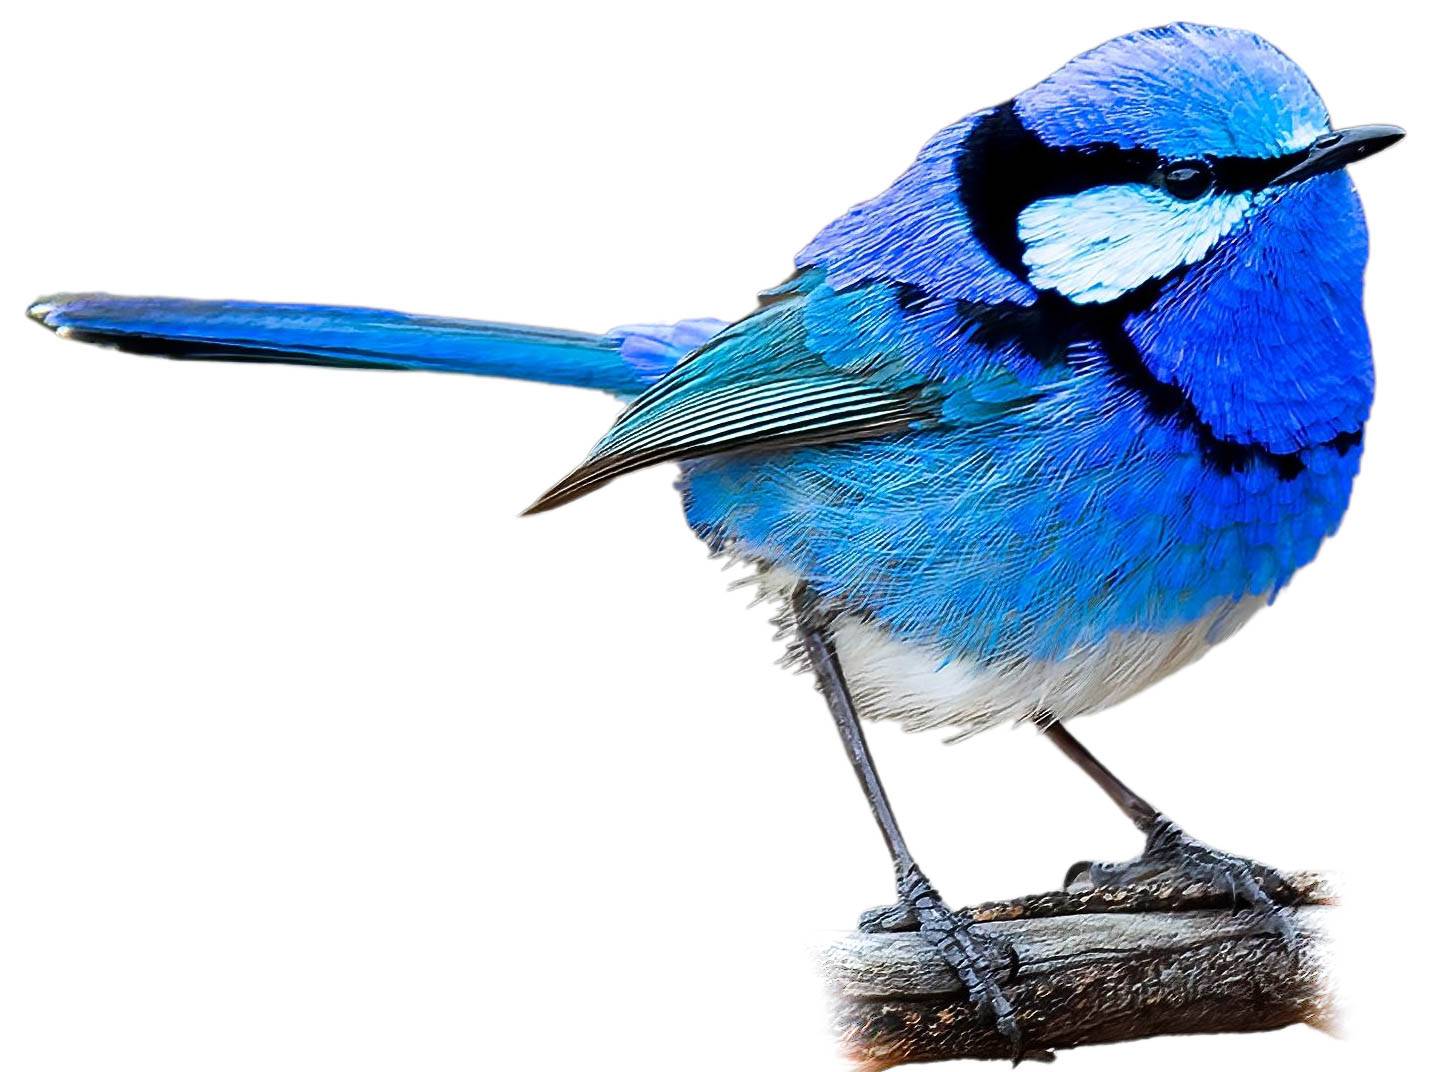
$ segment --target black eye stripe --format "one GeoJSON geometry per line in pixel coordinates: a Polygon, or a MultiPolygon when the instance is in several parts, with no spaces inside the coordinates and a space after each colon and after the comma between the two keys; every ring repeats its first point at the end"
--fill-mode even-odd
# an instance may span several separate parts
{"type": "Polygon", "coordinates": [[[1011,100],[983,116],[969,133],[956,160],[960,197],[969,215],[975,237],[1004,268],[1025,280],[1028,274],[1022,259],[1025,250],[1017,232],[1017,217],[1026,206],[1045,197],[1077,193],[1095,186],[1147,182],[1162,162],[1155,153],[1110,146],[1068,149],[1051,148],[1023,125],[1011,100]]]}
{"type": "MultiPolygon", "coordinates": [[[[968,134],[956,162],[961,200],[968,211],[976,238],[1007,270],[1026,280],[1023,246],[1017,234],[1017,219],[1024,207],[1042,198],[1079,193],[1096,186],[1134,183],[1163,184],[1162,169],[1182,162],[1166,160],[1154,152],[1105,144],[1078,148],[1058,148],[1047,145],[1023,125],[1012,100],[985,114],[968,134]]],[[[1274,158],[1205,157],[1197,162],[1209,168],[1215,189],[1229,194],[1263,189],[1273,178],[1309,154],[1305,151],[1274,158]]]]}
{"type": "Polygon", "coordinates": [[[1258,190],[1265,187],[1278,175],[1306,158],[1311,150],[1307,149],[1277,157],[1265,158],[1229,157],[1208,159],[1216,176],[1217,187],[1227,192],[1245,192],[1258,190]]]}

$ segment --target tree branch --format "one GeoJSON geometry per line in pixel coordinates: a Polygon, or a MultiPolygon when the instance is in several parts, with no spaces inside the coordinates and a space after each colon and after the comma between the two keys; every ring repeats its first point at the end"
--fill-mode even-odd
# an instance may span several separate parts
{"type": "MultiPolygon", "coordinates": [[[[1165,884],[1074,893],[1054,892],[970,909],[979,933],[1011,943],[1019,960],[1016,977],[1003,983],[1023,1029],[1028,1057],[1047,1056],[1055,1049],[1181,1033],[1268,1031],[1300,1022],[1326,1028],[1333,1022],[1333,1003],[1324,963],[1325,928],[1333,897],[1326,881],[1315,874],[1298,874],[1289,878],[1300,903],[1290,911],[1301,938],[1292,944],[1265,929],[1248,911],[1234,911],[1227,896],[1206,886],[1165,884]]],[[[915,934],[852,934],[844,936],[823,951],[823,965],[834,999],[834,1028],[848,1056],[868,1071],[905,1063],[966,1058],[1008,1058],[1007,1044],[961,999],[961,984],[936,952],[915,934]]]]}

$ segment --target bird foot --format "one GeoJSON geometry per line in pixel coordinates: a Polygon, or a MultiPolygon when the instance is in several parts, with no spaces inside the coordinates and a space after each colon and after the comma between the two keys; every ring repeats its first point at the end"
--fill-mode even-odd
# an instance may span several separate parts
{"type": "Polygon", "coordinates": [[[1016,978],[1017,957],[1010,943],[991,941],[972,932],[970,917],[950,910],[916,865],[901,871],[898,884],[899,903],[863,913],[858,927],[866,933],[890,933],[915,932],[937,949],[965,987],[968,999],[982,1016],[991,1022],[1009,1045],[1014,1060],[1037,1058],[1040,1054],[1023,1052],[1022,1035],[1011,1004],[1001,989],[999,977],[1016,978]]]}
{"type": "Polygon", "coordinates": [[[1181,828],[1162,815],[1151,824],[1144,853],[1130,860],[1114,863],[1085,861],[1074,865],[1068,872],[1063,887],[1073,893],[1095,888],[1133,885],[1164,879],[1183,879],[1206,883],[1230,895],[1234,905],[1244,904],[1285,940],[1292,941],[1298,936],[1292,916],[1284,908],[1295,903],[1295,891],[1279,872],[1256,861],[1224,853],[1189,837],[1181,828]]]}

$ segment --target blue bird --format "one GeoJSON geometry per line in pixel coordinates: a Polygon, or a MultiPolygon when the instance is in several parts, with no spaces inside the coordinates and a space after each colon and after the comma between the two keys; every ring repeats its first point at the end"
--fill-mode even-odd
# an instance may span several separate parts
{"type": "Polygon", "coordinates": [[[1341,522],[1359,463],[1375,378],[1361,300],[1367,228],[1345,166],[1402,138],[1395,126],[1332,128],[1325,106],[1300,67],[1254,33],[1184,23],[1128,34],[1086,52],[1015,98],[943,128],[890,187],[829,224],[797,256],[794,273],[743,319],[625,327],[600,335],[337,307],[61,294],[35,303],[29,315],[65,336],[149,355],[500,375],[609,391],[630,404],[586,459],[529,509],[555,508],[635,469],[674,460],[688,524],[715,552],[751,565],[761,591],[778,601],[796,659],[814,672],[895,864],[898,904],[864,915],[865,928],[917,930],[939,949],[1015,1052],[1021,1041],[1002,949],[988,948],[940,898],[908,849],[865,743],[860,716],[968,733],[1027,719],[1096,780],[1147,837],[1145,852],[1131,862],[1078,865],[1068,880],[1110,885],[1172,875],[1214,882],[1283,930],[1286,885],[1272,869],[1198,843],[1103,767],[1065,730],[1065,720],[1117,703],[1204,654],[1269,602],[1341,522]]]}

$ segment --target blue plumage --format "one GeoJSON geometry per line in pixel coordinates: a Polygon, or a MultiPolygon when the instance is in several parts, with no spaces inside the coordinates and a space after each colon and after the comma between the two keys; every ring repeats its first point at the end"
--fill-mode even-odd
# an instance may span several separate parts
{"type": "MultiPolygon", "coordinates": [[[[1109,145],[1153,159],[1246,157],[1245,169],[1301,151],[1329,130],[1327,113],[1298,67],[1252,34],[1181,26],[1131,35],[1080,58],[1002,110],[979,114],[940,133],[892,188],[833,223],[803,251],[794,327],[780,329],[832,367],[937,395],[940,417],[901,437],[689,462],[681,485],[691,525],[720,549],[792,572],[829,600],[951,660],[1056,659],[1126,632],[1170,632],[1234,602],[1273,595],[1333,531],[1347,505],[1374,383],[1359,294],[1366,252],[1362,213],[1348,178],[1340,171],[1296,185],[1211,192],[1245,202],[1227,227],[1219,215],[1200,255],[1156,272],[1165,245],[1185,229],[1169,211],[1142,237],[1124,231],[1099,240],[1134,277],[1123,304],[1078,320],[1078,297],[1037,289],[989,230],[987,191],[965,191],[999,155],[1055,161],[1071,145],[1073,179],[1050,178],[1048,200],[1119,189],[1156,191],[1154,184],[1101,182],[1138,161],[1090,159],[1109,145]]],[[[732,367],[717,343],[703,355],[712,383],[732,367]]],[[[1062,232],[1101,225],[1078,217],[1070,213],[1062,232]]]]}
{"type": "Polygon", "coordinates": [[[1197,415],[1217,438],[1286,455],[1360,431],[1368,419],[1374,383],[1370,344],[1362,306],[1363,272],[1367,257],[1367,235],[1360,203],[1347,174],[1338,172],[1278,191],[1273,202],[1259,206],[1253,223],[1230,234],[1203,260],[1168,282],[1148,308],[1129,312],[1125,331],[1153,376],[1184,391],[1197,415]]]}
{"type": "Polygon", "coordinates": [[[1031,402],[975,403],[986,413],[968,433],[937,431],[863,443],[802,448],[771,459],[750,455],[715,458],[687,464],[683,485],[687,515],[695,530],[722,550],[777,564],[909,641],[934,646],[951,659],[1057,658],[1125,630],[1165,631],[1194,622],[1222,601],[1273,594],[1335,528],[1346,506],[1360,451],[1358,443],[1320,446],[1307,453],[1302,472],[1285,480],[1270,459],[1257,457],[1223,470],[1207,462],[1195,429],[1147,416],[1129,388],[1097,370],[1105,355],[1090,350],[1072,358],[1076,371],[1031,402]]]}
{"type": "MultiPolygon", "coordinates": [[[[1103,323],[1072,329],[1066,354],[1047,362],[1014,338],[995,347],[980,339],[954,284],[941,283],[940,299],[913,312],[900,309],[891,285],[870,283],[880,265],[835,291],[810,267],[802,316],[803,343],[835,366],[887,364],[894,353],[944,399],[936,432],[785,454],[720,458],[690,464],[683,485],[688,516],[701,535],[731,552],[786,568],[909,640],[941,646],[951,658],[1057,657],[1123,630],[1166,630],[1191,623],[1222,601],[1273,595],[1334,530],[1347,505],[1374,383],[1359,293],[1366,250],[1362,215],[1347,176],[1337,173],[1275,195],[1255,224],[1235,231],[1205,260],[1180,273],[1144,308],[1127,312],[1124,329],[1152,390],[1107,355],[1103,323]],[[871,569],[870,547],[896,547],[900,568],[871,569]],[[1164,398],[1182,393],[1169,413],[1164,398]]],[[[800,259],[841,261],[816,242],[800,259]]],[[[1010,306],[1036,300],[1011,290],[1010,306]]]]}
{"type": "Polygon", "coordinates": [[[1095,144],[1110,144],[1126,150],[1153,149],[1169,160],[1207,156],[1226,158],[1274,158],[1299,150],[1330,126],[1327,109],[1302,68],[1263,38],[1241,30],[1185,23],[1179,23],[1124,35],[1087,51],[1017,97],[1017,111],[1029,128],[1048,145],[1080,148],[1095,144]]]}

